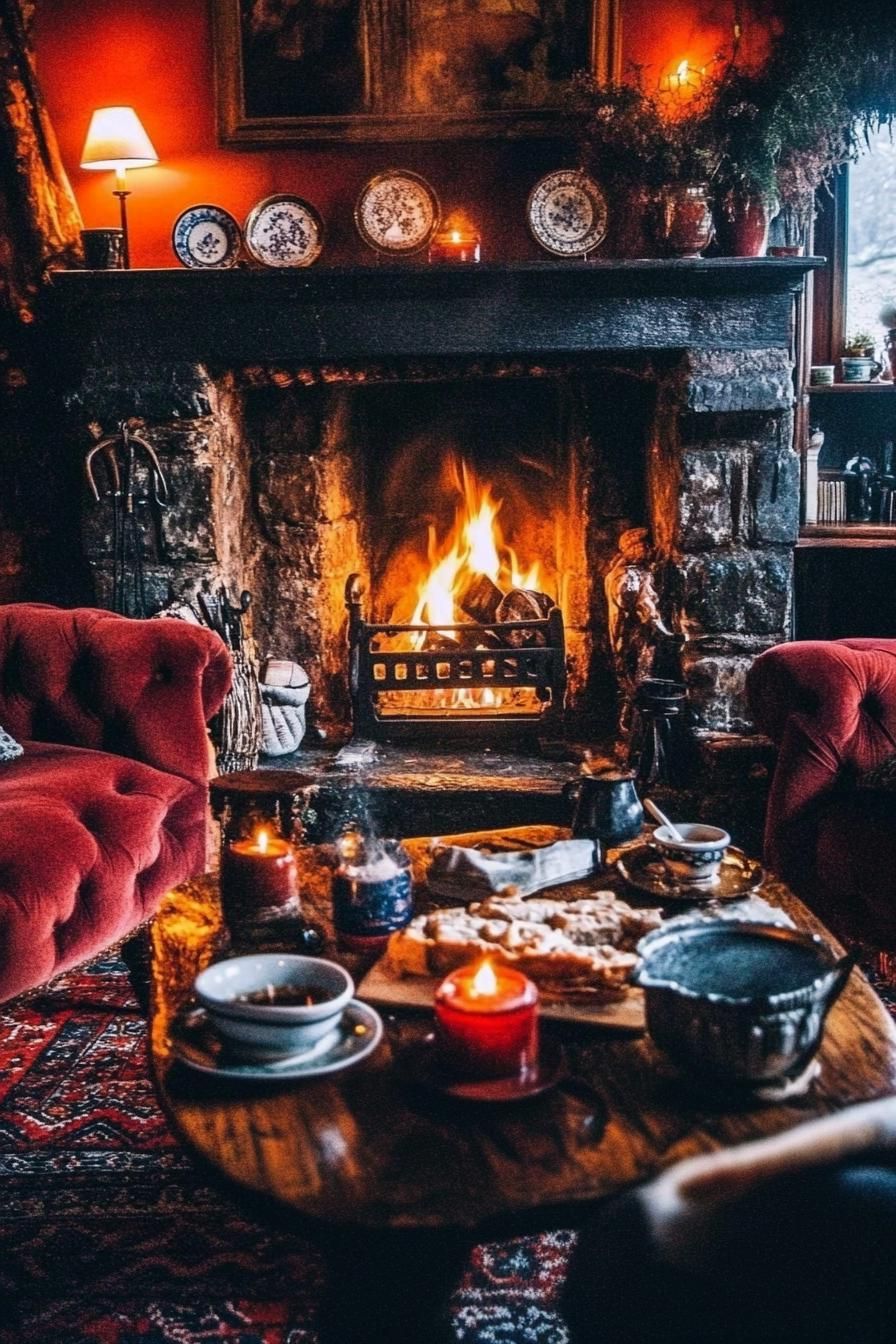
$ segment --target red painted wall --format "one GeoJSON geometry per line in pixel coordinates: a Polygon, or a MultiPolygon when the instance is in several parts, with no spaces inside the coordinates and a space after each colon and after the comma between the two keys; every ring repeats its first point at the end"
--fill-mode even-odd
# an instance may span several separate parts
{"type": "MultiPolygon", "coordinates": [[[[184,207],[210,201],[228,208],[241,223],[256,201],[275,192],[295,192],[315,203],[328,230],[324,262],[370,262],[374,256],[356,236],[352,214],[353,203],[367,177],[391,165],[415,169],[432,181],[445,209],[464,205],[481,226],[484,258],[497,260],[544,256],[528,236],[524,208],[530,187],[546,170],[571,163],[568,151],[547,141],[522,144],[446,142],[438,145],[331,146],[317,149],[221,149],[216,138],[209,9],[203,0],[38,0],[35,33],[38,74],[86,226],[117,224],[117,203],[111,195],[112,174],[83,171],[77,166],[91,110],[100,105],[122,103],[135,105],[160,157],[159,166],[130,173],[129,214],[134,266],[177,266],[170,244],[171,225],[184,207]]],[[[721,46],[731,26],[731,4],[723,0],[622,0],[624,60],[648,67],[645,79],[654,83],[663,68],[686,57],[699,65],[721,46]]]]}

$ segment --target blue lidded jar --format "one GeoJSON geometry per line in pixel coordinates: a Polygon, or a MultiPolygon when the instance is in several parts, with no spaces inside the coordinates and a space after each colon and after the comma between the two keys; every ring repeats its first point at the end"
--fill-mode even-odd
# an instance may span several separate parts
{"type": "Polygon", "coordinates": [[[393,932],[405,926],[413,916],[413,900],[410,857],[399,841],[366,838],[360,832],[350,831],[337,841],[338,865],[332,880],[333,921],[339,944],[352,951],[380,950],[393,932]]]}

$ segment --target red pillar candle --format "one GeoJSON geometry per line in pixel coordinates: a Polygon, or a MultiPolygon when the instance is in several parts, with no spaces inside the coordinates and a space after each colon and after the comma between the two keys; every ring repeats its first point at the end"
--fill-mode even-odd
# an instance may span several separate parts
{"type": "Polygon", "coordinates": [[[536,1067],[538,1054],[538,989],[528,978],[516,970],[485,960],[477,965],[465,967],[452,973],[440,984],[435,996],[436,1036],[441,1063],[452,1076],[471,1080],[526,1076],[536,1067]]]}
{"type": "Polygon", "coordinates": [[[295,855],[292,847],[287,841],[260,828],[251,838],[232,842],[224,850],[221,875],[222,903],[226,906],[256,908],[283,907],[298,898],[298,879],[295,855]]]}

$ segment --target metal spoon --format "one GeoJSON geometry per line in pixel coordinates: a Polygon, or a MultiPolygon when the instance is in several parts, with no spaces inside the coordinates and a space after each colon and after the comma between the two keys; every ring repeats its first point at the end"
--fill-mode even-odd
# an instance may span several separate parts
{"type": "Polygon", "coordinates": [[[643,799],[643,806],[659,823],[667,828],[673,839],[681,842],[685,839],[676,826],[661,810],[658,806],[649,799],[643,799]]]}

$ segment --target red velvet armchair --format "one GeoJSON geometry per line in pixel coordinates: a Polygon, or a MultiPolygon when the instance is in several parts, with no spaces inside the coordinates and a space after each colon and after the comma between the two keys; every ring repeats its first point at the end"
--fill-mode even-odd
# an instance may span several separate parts
{"type": "Polygon", "coordinates": [[[0,765],[0,1001],[35,986],[124,938],[151,914],[164,891],[205,867],[206,807],[209,758],[206,722],[219,706],[230,684],[231,660],[223,642],[212,632],[174,620],[137,621],[94,609],[65,610],[34,604],[0,606],[0,723],[26,747],[23,756],[0,765]]]}
{"type": "Polygon", "coordinates": [[[867,776],[896,754],[896,639],[862,639],[807,641],[779,645],[758,657],[748,674],[747,691],[754,721],[780,748],[770,792],[765,831],[765,860],[835,931],[896,949],[896,778],[886,784],[867,776]]]}

